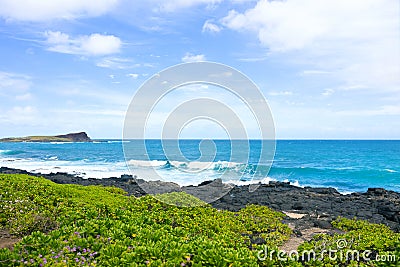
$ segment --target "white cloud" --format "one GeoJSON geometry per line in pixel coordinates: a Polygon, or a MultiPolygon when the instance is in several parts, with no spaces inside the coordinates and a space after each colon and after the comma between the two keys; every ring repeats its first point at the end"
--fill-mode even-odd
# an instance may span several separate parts
{"type": "Polygon", "coordinates": [[[8,123],[17,124],[32,125],[36,124],[36,117],[38,113],[37,108],[32,106],[14,106],[9,110],[5,112],[5,116],[0,117],[1,121],[8,123]]]}
{"type": "Polygon", "coordinates": [[[3,92],[8,92],[6,93],[18,91],[19,92],[23,92],[29,90],[32,84],[29,76],[18,74],[0,71],[0,95],[2,91],[3,92]]]}
{"type": "Polygon", "coordinates": [[[65,114],[70,114],[68,115],[74,114],[79,116],[80,115],[95,115],[100,116],[98,115],[105,116],[114,116],[122,118],[126,114],[126,110],[106,109],[72,109],[74,110],[68,109],[56,109],[51,111],[54,113],[65,114]]]}
{"type": "Polygon", "coordinates": [[[320,71],[332,72],[333,76],[348,84],[360,84],[372,88],[397,88],[400,81],[400,41],[399,2],[390,0],[332,0],[274,1],[260,0],[254,7],[242,12],[232,10],[220,21],[225,27],[242,32],[253,32],[257,37],[261,45],[267,48],[269,55],[287,55],[288,61],[303,64],[311,65],[320,71]]]}
{"type": "Polygon", "coordinates": [[[0,16],[9,20],[32,21],[46,21],[56,19],[72,19],[82,17],[95,17],[106,13],[112,9],[119,0],[43,0],[39,1],[35,0],[0,0],[0,16]]]}
{"type": "Polygon", "coordinates": [[[243,14],[232,9],[227,16],[222,19],[223,24],[232,29],[239,30],[251,30],[256,32],[261,43],[267,46],[274,51],[283,51],[295,49],[301,49],[316,43],[328,41],[343,40],[368,40],[378,36],[383,36],[380,30],[384,30],[387,34],[398,28],[393,24],[398,22],[396,18],[397,10],[395,1],[387,0],[355,0],[351,1],[341,0],[329,0],[323,1],[313,0],[295,1],[291,0],[285,1],[274,1],[260,0],[255,7],[247,10],[243,14]]]}
{"type": "Polygon", "coordinates": [[[243,4],[248,3],[257,2],[257,0],[232,0],[230,1],[236,4],[243,4]]]}
{"type": "Polygon", "coordinates": [[[96,33],[89,35],[85,35],[74,38],[72,38],[67,34],[60,32],[47,31],[45,35],[47,38],[46,42],[48,46],[48,50],[50,51],[69,54],[85,55],[89,55],[96,56],[103,55],[114,54],[119,52],[121,47],[121,40],[117,37],[113,35],[104,35],[96,33]]]}
{"type": "Polygon", "coordinates": [[[24,93],[26,94],[18,95],[16,97],[15,96],[16,100],[22,101],[26,101],[32,99],[32,94],[30,93],[24,93]]]}
{"type": "Polygon", "coordinates": [[[333,89],[327,88],[329,89],[325,89],[323,93],[322,94],[322,95],[327,97],[328,96],[332,95],[335,91],[333,89]]]}
{"type": "Polygon", "coordinates": [[[104,68],[117,69],[126,69],[140,66],[140,64],[133,64],[131,60],[126,58],[114,57],[107,57],[99,60],[96,64],[96,66],[104,68]]]}
{"type": "Polygon", "coordinates": [[[186,53],[185,56],[182,57],[182,62],[187,63],[192,62],[196,62],[205,61],[206,59],[205,55],[201,54],[195,55],[190,53],[186,53]]]}
{"type": "Polygon", "coordinates": [[[81,99],[86,99],[84,103],[88,103],[90,98],[90,102],[98,104],[101,109],[105,103],[107,106],[114,105],[126,105],[129,101],[132,95],[128,94],[118,93],[114,91],[107,89],[103,89],[94,83],[90,83],[83,81],[81,82],[75,81],[70,83],[64,84],[59,84],[55,85],[59,89],[55,92],[60,95],[65,99],[69,98],[74,99],[78,98],[81,99]]]}
{"type": "Polygon", "coordinates": [[[356,110],[352,110],[338,111],[337,114],[348,116],[395,116],[399,116],[400,114],[400,106],[396,105],[386,105],[376,109],[356,110]]]}
{"type": "Polygon", "coordinates": [[[23,107],[19,106],[15,106],[11,111],[12,113],[22,115],[29,115],[36,112],[36,108],[35,108],[31,106],[25,106],[23,107]]]}
{"type": "Polygon", "coordinates": [[[133,79],[137,79],[139,75],[140,74],[134,73],[129,73],[131,74],[127,74],[127,76],[133,78],[133,79]]]}
{"type": "Polygon", "coordinates": [[[320,75],[329,74],[333,73],[331,71],[319,70],[306,70],[302,71],[301,75],[320,75]]]}
{"type": "Polygon", "coordinates": [[[262,55],[260,56],[252,57],[248,57],[238,58],[239,61],[248,62],[256,62],[265,61],[267,58],[267,56],[262,55]]]}
{"type": "Polygon", "coordinates": [[[167,0],[169,1],[161,0],[157,0],[152,2],[157,2],[159,6],[159,10],[168,12],[172,12],[180,9],[187,8],[199,5],[207,5],[208,8],[212,8],[214,7],[223,1],[224,0],[167,0]]]}
{"type": "Polygon", "coordinates": [[[213,23],[209,20],[207,20],[204,24],[202,28],[202,32],[205,33],[203,32],[217,33],[221,31],[221,27],[213,23]]]}
{"type": "Polygon", "coordinates": [[[288,96],[293,94],[293,92],[289,91],[274,91],[267,93],[272,96],[288,96]]]}

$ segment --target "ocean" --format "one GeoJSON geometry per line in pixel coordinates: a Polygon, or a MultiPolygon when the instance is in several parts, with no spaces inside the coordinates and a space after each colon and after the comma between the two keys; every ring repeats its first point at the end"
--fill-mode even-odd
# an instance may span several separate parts
{"type": "Polygon", "coordinates": [[[226,182],[237,184],[264,183],[271,181],[285,181],[297,186],[328,187],[336,188],[340,193],[363,192],[370,187],[379,187],[400,192],[400,140],[277,140],[273,162],[259,162],[258,157],[262,142],[258,140],[246,141],[236,141],[241,151],[246,153],[231,153],[233,145],[230,140],[214,140],[210,146],[201,146],[201,140],[179,140],[180,153],[171,151],[166,155],[169,144],[176,141],[170,140],[163,143],[159,140],[146,140],[146,154],[137,149],[144,142],[140,140],[97,140],[91,143],[0,143],[0,166],[22,169],[33,172],[47,173],[54,172],[66,172],[88,178],[118,177],[123,174],[131,174],[146,180],[153,169],[164,181],[170,181],[183,185],[196,185],[206,180],[221,178],[226,182]],[[125,162],[124,149],[129,151],[129,159],[125,162]]]}

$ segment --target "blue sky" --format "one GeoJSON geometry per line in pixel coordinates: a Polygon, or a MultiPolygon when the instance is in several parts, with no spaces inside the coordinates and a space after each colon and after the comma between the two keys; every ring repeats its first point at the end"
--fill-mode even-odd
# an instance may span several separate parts
{"type": "MultiPolygon", "coordinates": [[[[56,134],[77,131],[86,131],[94,138],[121,138],[125,112],[135,92],[148,78],[167,67],[180,63],[207,60],[229,65],[244,73],[256,83],[267,99],[275,120],[277,138],[342,138],[400,139],[400,33],[399,2],[395,0],[304,0],[270,1],[176,0],[166,1],[156,0],[144,1],[110,0],[85,1],[71,0],[38,1],[30,0],[0,0],[0,136],[19,136],[41,134],[56,134]]],[[[199,124],[187,133],[187,137],[213,137],[213,129],[217,138],[220,130],[199,124]]],[[[195,98],[199,91],[189,90],[195,98]]],[[[215,88],[210,88],[209,95],[215,94],[215,88]]]]}

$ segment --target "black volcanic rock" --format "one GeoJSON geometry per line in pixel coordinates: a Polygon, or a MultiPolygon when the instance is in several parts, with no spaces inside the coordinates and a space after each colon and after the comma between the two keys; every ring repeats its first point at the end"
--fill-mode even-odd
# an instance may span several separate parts
{"type": "Polygon", "coordinates": [[[329,223],[337,217],[340,216],[352,219],[353,218],[362,219],[374,223],[381,223],[387,225],[397,232],[400,232],[400,193],[379,188],[370,188],[366,193],[354,193],[346,195],[341,194],[332,188],[310,188],[312,187],[301,188],[289,185],[263,184],[254,192],[249,192],[248,186],[236,186],[226,195],[211,204],[214,208],[236,211],[244,207],[248,204],[255,204],[268,206],[279,211],[289,211],[301,213],[327,222],[318,222],[314,221],[313,224],[325,228],[329,227],[329,223]]]}

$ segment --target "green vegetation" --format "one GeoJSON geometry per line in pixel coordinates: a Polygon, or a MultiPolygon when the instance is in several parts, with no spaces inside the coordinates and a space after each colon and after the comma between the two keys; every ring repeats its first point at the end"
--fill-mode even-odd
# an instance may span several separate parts
{"type": "MultiPolygon", "coordinates": [[[[258,246],[251,242],[257,239],[265,239],[268,246],[277,247],[287,240],[291,232],[287,226],[280,222],[284,215],[264,207],[251,205],[237,213],[217,210],[209,206],[182,208],[165,204],[150,196],[138,198],[125,196],[125,192],[116,188],[95,186],[59,185],[45,179],[23,175],[0,175],[0,186],[2,190],[0,200],[0,221],[2,226],[8,228],[13,234],[24,236],[20,242],[14,245],[14,250],[0,249],[0,266],[40,265],[97,266],[252,266],[258,266],[257,252],[258,246]]],[[[180,201],[176,193],[165,196],[171,200],[180,201]]]]}
{"type": "Polygon", "coordinates": [[[208,204],[207,203],[191,195],[184,192],[173,192],[171,193],[167,193],[155,195],[156,199],[167,204],[172,205],[183,207],[188,207],[205,206],[208,204]]]}
{"type": "Polygon", "coordinates": [[[304,251],[314,250],[316,253],[316,258],[306,262],[310,266],[343,266],[347,265],[352,266],[399,266],[400,258],[400,233],[395,233],[386,226],[379,224],[373,224],[360,220],[351,220],[340,217],[333,222],[334,227],[345,232],[344,234],[326,235],[317,235],[309,242],[303,243],[299,248],[299,254],[304,251]],[[321,253],[324,249],[325,253],[321,253]]]}
{"type": "MultiPolygon", "coordinates": [[[[198,206],[201,201],[183,193],[174,193],[157,196],[164,201],[192,207],[180,207],[168,205],[151,196],[138,198],[126,196],[124,191],[115,187],[64,185],[56,184],[46,179],[24,175],[12,175],[0,174],[0,227],[6,228],[15,235],[23,237],[12,249],[0,249],[0,266],[284,266],[303,265],[295,260],[280,261],[275,254],[262,260],[258,258],[260,250],[277,250],[290,236],[291,230],[281,222],[284,215],[262,206],[250,205],[238,212],[221,211],[213,208],[209,205],[198,206]]],[[[394,233],[384,226],[358,221],[339,219],[335,223],[336,227],[347,232],[342,235],[316,236],[313,241],[302,244],[299,251],[335,244],[340,237],[355,241],[350,244],[357,249],[370,249],[376,252],[394,252],[399,258],[399,234],[394,233]]],[[[346,262],[324,259],[321,261],[307,261],[306,265],[341,266],[346,262]]],[[[372,262],[363,262],[370,266],[379,265],[372,262]]],[[[359,263],[353,262],[355,266],[359,263]]]]}

